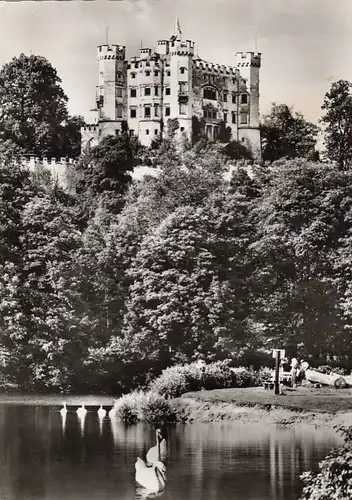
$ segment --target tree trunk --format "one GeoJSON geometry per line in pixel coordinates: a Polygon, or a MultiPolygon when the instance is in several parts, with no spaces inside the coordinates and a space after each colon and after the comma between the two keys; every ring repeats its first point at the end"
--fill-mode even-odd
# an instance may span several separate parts
{"type": "Polygon", "coordinates": [[[318,383],[324,385],[336,387],[335,382],[339,379],[339,386],[343,385],[341,379],[348,385],[352,385],[352,377],[349,375],[350,380],[347,381],[348,377],[341,377],[341,375],[332,373],[330,374],[325,374],[312,370],[306,370],[305,375],[307,381],[314,383],[318,383]]]}

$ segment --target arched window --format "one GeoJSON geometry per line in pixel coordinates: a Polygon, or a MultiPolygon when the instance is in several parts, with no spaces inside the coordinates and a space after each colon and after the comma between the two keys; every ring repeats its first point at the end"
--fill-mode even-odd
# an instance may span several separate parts
{"type": "Polygon", "coordinates": [[[131,72],[130,75],[131,78],[134,79],[136,78],[136,73],[135,72],[131,72]]]}
{"type": "Polygon", "coordinates": [[[185,73],[187,69],[186,67],[181,67],[180,70],[180,74],[185,74],[185,73]]]}
{"type": "Polygon", "coordinates": [[[214,88],[210,87],[205,87],[203,90],[203,97],[204,99],[217,100],[216,90],[214,88]]]}

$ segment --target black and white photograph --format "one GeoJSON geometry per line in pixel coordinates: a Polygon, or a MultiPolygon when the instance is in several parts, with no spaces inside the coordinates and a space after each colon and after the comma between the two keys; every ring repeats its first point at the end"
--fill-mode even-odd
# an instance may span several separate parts
{"type": "Polygon", "coordinates": [[[352,50],[352,0],[0,0],[0,500],[352,500],[352,50]]]}

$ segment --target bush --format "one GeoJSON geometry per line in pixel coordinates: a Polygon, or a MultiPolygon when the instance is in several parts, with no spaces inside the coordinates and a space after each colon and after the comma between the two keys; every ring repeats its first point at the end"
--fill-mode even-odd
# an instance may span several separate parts
{"type": "Polygon", "coordinates": [[[305,485],[300,500],[350,500],[352,497],[352,426],[348,429],[342,428],[338,429],[345,435],[345,444],[340,448],[335,450],[320,463],[318,473],[306,472],[300,476],[305,485]]]}
{"type": "Polygon", "coordinates": [[[134,423],[138,421],[148,423],[171,422],[175,420],[175,412],[173,408],[165,398],[154,392],[150,391],[145,393],[141,391],[134,391],[131,393],[123,396],[116,400],[114,406],[114,412],[116,417],[120,420],[126,423],[134,423]]]}
{"type": "Polygon", "coordinates": [[[132,393],[125,395],[121,396],[119,399],[115,400],[114,407],[114,412],[118,419],[126,423],[135,423],[138,419],[139,411],[139,407],[142,406],[145,398],[145,394],[141,391],[133,391],[132,393]]]}
{"type": "Polygon", "coordinates": [[[206,390],[236,387],[247,387],[259,384],[257,382],[258,377],[255,372],[242,367],[236,368],[231,368],[228,361],[219,361],[207,365],[197,362],[181,366],[174,366],[163,370],[162,374],[150,384],[149,389],[159,394],[167,395],[173,398],[178,397],[187,392],[199,390],[203,385],[206,390]],[[203,366],[205,367],[204,375],[202,379],[203,366]]]}

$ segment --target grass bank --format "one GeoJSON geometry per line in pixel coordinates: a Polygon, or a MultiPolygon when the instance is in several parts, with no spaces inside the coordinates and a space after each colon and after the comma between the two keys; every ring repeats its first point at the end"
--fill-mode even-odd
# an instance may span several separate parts
{"type": "Polygon", "coordinates": [[[139,421],[152,423],[173,422],[193,423],[230,422],[240,421],[244,422],[283,425],[309,424],[315,426],[352,425],[352,389],[345,389],[339,390],[327,388],[318,389],[307,387],[288,389],[284,395],[276,395],[261,388],[236,388],[209,390],[185,393],[180,397],[168,399],[151,391],[146,393],[136,391],[115,401],[116,417],[130,423],[139,421]]]}
{"type": "Polygon", "coordinates": [[[278,395],[260,388],[228,389],[194,392],[189,392],[173,401],[176,406],[179,419],[185,422],[198,422],[234,421],[257,422],[281,425],[295,425],[299,423],[310,424],[316,426],[331,425],[352,425],[352,389],[345,389],[339,390],[328,388],[313,388],[303,387],[295,389],[287,389],[285,394],[278,395]]]}

